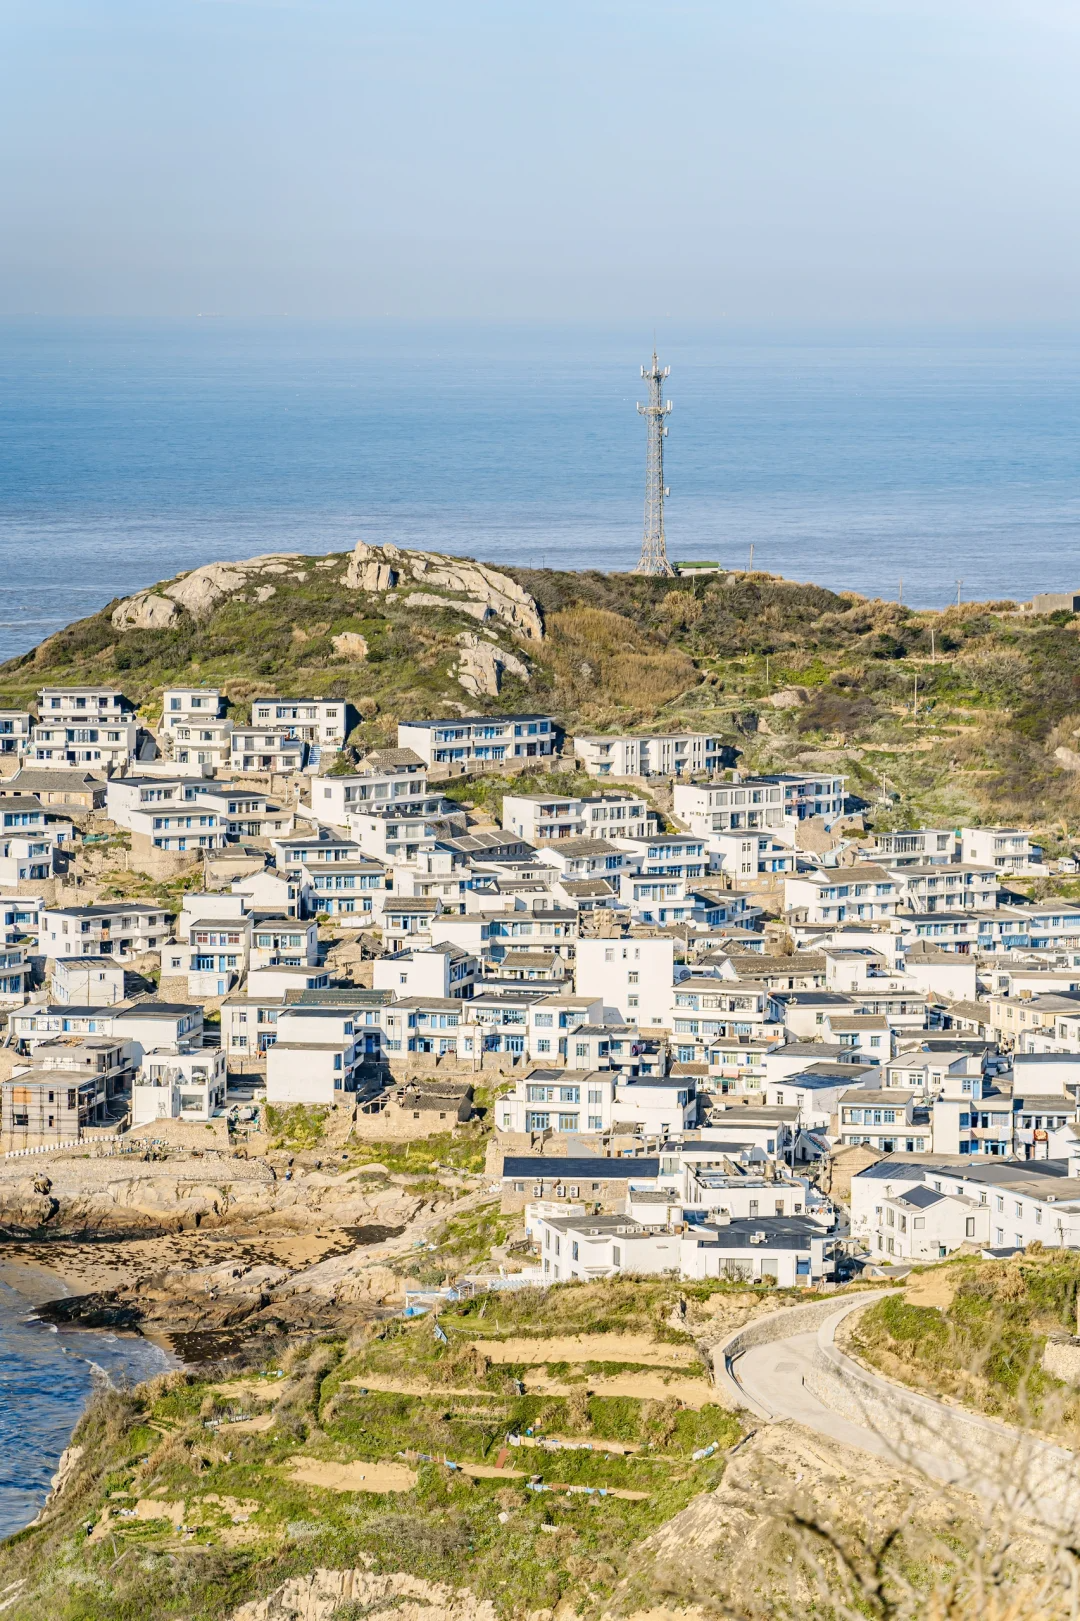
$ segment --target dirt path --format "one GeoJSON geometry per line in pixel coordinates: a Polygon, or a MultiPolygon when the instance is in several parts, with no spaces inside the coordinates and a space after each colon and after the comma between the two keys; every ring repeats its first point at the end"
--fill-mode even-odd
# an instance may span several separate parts
{"type": "Polygon", "coordinates": [[[701,1366],[693,1345],[659,1344],[645,1334],[594,1334],[542,1338],[514,1338],[503,1340],[476,1339],[470,1343],[493,1363],[514,1363],[532,1366],[554,1363],[612,1362],[631,1363],[662,1367],[701,1366]]]}

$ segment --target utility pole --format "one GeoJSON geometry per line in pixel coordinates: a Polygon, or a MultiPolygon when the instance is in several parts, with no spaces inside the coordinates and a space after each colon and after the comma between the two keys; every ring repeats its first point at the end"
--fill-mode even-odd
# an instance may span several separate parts
{"type": "Polygon", "coordinates": [[[754,543],[750,543],[749,550],[749,563],[748,572],[753,572],[753,564],[755,547],[754,543]]]}
{"type": "Polygon", "coordinates": [[[936,660],[935,649],[935,631],[933,627],[931,627],[931,661],[933,664],[936,660]]]}
{"type": "Polygon", "coordinates": [[[961,590],[963,583],[963,579],[956,580],[957,590],[956,604],[958,608],[961,604],[961,590]]]}
{"type": "Polygon", "coordinates": [[[650,369],[641,368],[641,373],[650,386],[648,404],[638,403],[637,410],[647,421],[647,464],[643,542],[636,573],[651,576],[674,577],[675,571],[667,557],[664,524],[664,500],[669,492],[664,483],[663,458],[663,440],[668,431],[664,418],[672,409],[671,401],[663,399],[662,384],[670,374],[670,367],[661,368],[654,348],[650,369]]]}
{"type": "Polygon", "coordinates": [[[913,715],[913,719],[917,721],[918,711],[918,675],[916,671],[914,678],[914,692],[913,715]]]}
{"type": "Polygon", "coordinates": [[[768,694],[770,682],[769,672],[770,664],[769,655],[766,655],[766,691],[768,694]]]}
{"type": "Polygon", "coordinates": [[[901,575],[899,580],[898,599],[898,606],[902,606],[903,579],[901,575]]]}

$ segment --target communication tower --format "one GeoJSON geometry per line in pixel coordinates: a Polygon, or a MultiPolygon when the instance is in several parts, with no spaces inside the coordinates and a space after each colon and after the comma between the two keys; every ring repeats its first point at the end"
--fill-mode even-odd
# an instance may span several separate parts
{"type": "Polygon", "coordinates": [[[676,573],[667,557],[664,524],[664,500],[669,492],[664,483],[663,458],[663,441],[668,432],[665,418],[672,408],[671,400],[663,400],[662,385],[670,374],[670,367],[661,368],[654,348],[650,369],[641,366],[641,375],[648,381],[649,403],[637,405],[637,411],[647,419],[647,463],[643,542],[636,574],[670,577],[676,573]]]}

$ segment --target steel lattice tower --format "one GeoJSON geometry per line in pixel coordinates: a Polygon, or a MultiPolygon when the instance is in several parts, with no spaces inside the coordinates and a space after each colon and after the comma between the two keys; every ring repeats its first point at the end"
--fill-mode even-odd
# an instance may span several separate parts
{"type": "Polygon", "coordinates": [[[649,383],[649,403],[637,405],[637,411],[647,419],[647,464],[643,543],[636,573],[653,576],[674,576],[675,572],[667,557],[664,527],[664,500],[669,492],[664,483],[663,458],[663,440],[668,431],[664,418],[672,409],[671,401],[662,399],[662,384],[670,374],[670,367],[660,368],[655,348],[649,370],[643,366],[640,373],[649,383]]]}

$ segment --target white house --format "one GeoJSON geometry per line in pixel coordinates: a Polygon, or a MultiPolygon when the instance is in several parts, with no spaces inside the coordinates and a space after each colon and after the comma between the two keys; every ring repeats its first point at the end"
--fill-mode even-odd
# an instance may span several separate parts
{"type": "Polygon", "coordinates": [[[197,1123],[208,1121],[226,1105],[227,1061],[224,1050],[199,1047],[180,1047],[173,1049],[155,1049],[144,1054],[132,1087],[132,1126],[137,1127],[159,1120],[176,1119],[197,1123]]]}
{"type": "Polygon", "coordinates": [[[293,991],[300,991],[328,988],[329,976],[326,970],[313,967],[273,966],[250,969],[246,986],[247,996],[261,999],[282,997],[293,991]]]}
{"type": "Polygon", "coordinates": [[[123,1000],[125,995],[125,969],[111,957],[80,957],[60,958],[55,961],[50,984],[52,994],[58,1004],[67,1004],[84,1008],[109,1006],[123,1000]]]}
{"type": "Polygon", "coordinates": [[[268,917],[260,915],[251,932],[250,962],[253,969],[284,967],[306,968],[318,964],[318,925],[314,919],[305,921],[292,917],[268,917]]]}
{"type": "Polygon", "coordinates": [[[345,1025],[353,1022],[335,1010],[308,1009],[298,1010],[287,1008],[279,1015],[276,1038],[266,1049],[266,1092],[268,1105],[330,1106],[342,1101],[355,1090],[355,1075],[363,1056],[363,1046],[358,1044],[352,1032],[345,1034],[345,1025]]]}
{"type": "Polygon", "coordinates": [[[341,749],[349,732],[350,707],[346,701],[333,699],[295,698],[253,698],[251,706],[251,724],[256,727],[288,727],[304,743],[322,748],[341,749]]]}
{"type": "Polygon", "coordinates": [[[689,776],[699,772],[713,774],[721,768],[729,751],[720,738],[707,734],[685,733],[632,735],[580,735],[573,738],[573,750],[589,775],[607,777],[689,776]]]}
{"type": "Polygon", "coordinates": [[[114,902],[85,906],[72,906],[46,909],[42,915],[41,946],[46,957],[99,956],[126,958],[160,950],[170,937],[172,916],[165,908],[134,902],[114,902]]]}
{"type": "Polygon", "coordinates": [[[531,845],[568,839],[617,837],[647,838],[655,825],[655,813],[648,801],[639,796],[622,793],[610,793],[587,797],[559,796],[535,794],[506,794],[503,799],[500,820],[503,827],[512,830],[531,845]]]}
{"type": "Polygon", "coordinates": [[[308,900],[318,914],[324,914],[345,927],[364,928],[378,926],[382,918],[383,904],[389,889],[389,873],[386,865],[369,857],[350,863],[323,867],[313,864],[305,869],[309,880],[308,900]]]}
{"type": "Polygon", "coordinates": [[[912,1157],[905,1154],[882,1159],[853,1177],[851,1187],[851,1231],[875,1260],[943,1258],[964,1244],[1019,1251],[1036,1240],[1048,1248],[1080,1248],[1080,1178],[1053,1173],[1046,1163],[1009,1160],[971,1161],[968,1156],[928,1155],[912,1157]]]}
{"type": "Polygon", "coordinates": [[[534,1002],[528,1009],[527,1053],[531,1059],[544,1065],[567,1061],[569,1038],[582,1026],[603,1025],[604,1013],[602,1000],[576,994],[569,991],[549,994],[534,1002]]]}
{"type": "Polygon", "coordinates": [[[137,1066],[147,1051],[202,1045],[204,1017],[202,1006],[189,1003],[169,1003],[151,1000],[137,1003],[130,1007],[97,1011],[95,1019],[100,1031],[121,1038],[130,1044],[133,1061],[137,1066]]]}
{"type": "Polygon", "coordinates": [[[734,772],[730,780],[704,784],[675,783],[673,800],[675,815],[699,836],[749,830],[768,831],[790,840],[798,823],[810,817],[822,818],[827,826],[843,814],[846,781],[842,776],[794,773],[745,778],[734,772]]]}
{"type": "Polygon", "coordinates": [[[204,806],[181,802],[175,808],[171,806],[130,808],[126,815],[134,838],[142,838],[155,849],[175,852],[220,850],[228,841],[227,826],[216,810],[204,806]]]}
{"type": "Polygon", "coordinates": [[[1043,862],[1041,848],[1032,845],[1029,834],[1017,828],[992,826],[975,828],[965,827],[960,830],[963,861],[981,867],[992,867],[995,871],[1019,876],[1043,873],[1049,871],[1043,862]]]}
{"type": "MultiPolygon", "coordinates": [[[[896,915],[904,901],[904,875],[914,869],[902,868],[890,872],[877,865],[865,864],[856,866],[790,874],[784,877],[785,909],[803,918],[807,924],[832,926],[851,920],[866,922],[887,920],[896,915]]],[[[938,872],[942,869],[933,868],[926,871],[938,872]]]]}
{"type": "Polygon", "coordinates": [[[832,1276],[836,1239],[811,1218],[771,1216],[742,1221],[719,1218],[688,1229],[680,1238],[680,1273],[685,1278],[725,1277],[783,1288],[808,1287],[832,1276]]]}
{"type": "Polygon", "coordinates": [[[162,697],[162,729],[167,733],[174,732],[180,727],[218,719],[225,714],[225,699],[220,689],[203,687],[175,687],[164,689],[162,697]]]}
{"type": "Polygon", "coordinates": [[[528,758],[547,758],[556,752],[558,729],[553,717],[536,714],[515,714],[504,716],[468,717],[439,720],[401,722],[398,726],[398,746],[414,750],[428,765],[485,763],[528,758]]]}
{"type": "Polygon", "coordinates": [[[577,942],[575,980],[577,993],[600,1001],[615,1012],[619,1020],[645,1027],[664,1026],[668,1022],[674,978],[674,941],[669,937],[653,938],[581,939],[577,942]]]}
{"type": "Polygon", "coordinates": [[[260,1057],[273,1042],[276,1036],[278,1019],[285,1006],[285,991],[278,994],[264,994],[232,993],[225,998],[220,1007],[221,1023],[221,1048],[227,1055],[241,1060],[250,1057],[260,1057]]]}
{"type": "Polygon", "coordinates": [[[423,761],[411,750],[401,750],[404,764],[391,763],[380,769],[366,769],[358,772],[331,776],[311,782],[310,807],[312,816],[320,823],[340,828],[349,827],[351,813],[378,807],[394,806],[424,814],[434,815],[442,808],[442,796],[429,790],[423,761]]]}
{"type": "Polygon", "coordinates": [[[9,795],[0,800],[0,885],[16,887],[21,883],[41,881],[64,869],[64,858],[74,845],[74,829],[70,820],[48,813],[35,796],[9,795]]]}
{"type": "Polygon", "coordinates": [[[225,995],[247,972],[253,921],[247,916],[233,917],[187,918],[186,923],[186,939],[166,945],[162,950],[162,974],[168,977],[186,974],[188,995],[201,1000],[225,995]]]}
{"type": "Polygon", "coordinates": [[[30,712],[17,709],[0,708],[0,756],[18,756],[28,751],[32,731],[33,717],[30,712]]]}
{"type": "Polygon", "coordinates": [[[64,723],[51,718],[33,725],[27,757],[32,762],[56,768],[87,766],[107,772],[124,769],[135,757],[138,744],[138,726],[132,721],[117,720],[99,723],[92,718],[64,723]]]}
{"type": "Polygon", "coordinates": [[[308,746],[296,737],[290,727],[274,728],[238,727],[234,728],[230,743],[229,769],[235,773],[286,775],[301,772],[306,762],[308,746]]]}
{"type": "Polygon", "coordinates": [[[588,1215],[567,1214],[534,1217],[531,1238],[540,1251],[544,1280],[554,1282],[574,1280],[588,1281],[628,1274],[637,1275],[678,1274],[680,1269],[680,1238],[672,1229],[648,1227],[628,1216],[604,1214],[588,1215]]]}
{"type": "Polygon", "coordinates": [[[474,987],[481,976],[481,964],[477,956],[447,942],[423,948],[407,949],[395,954],[378,958],[373,963],[373,989],[393,991],[396,997],[413,996],[466,999],[472,995],[474,987]]]}
{"type": "Polygon", "coordinates": [[[704,840],[710,855],[712,867],[730,876],[734,881],[755,880],[761,876],[794,873],[796,859],[794,850],[773,835],[754,831],[742,832],[709,833],[704,840]]]}
{"type": "Polygon", "coordinates": [[[125,719],[133,713],[133,706],[120,690],[108,687],[58,686],[41,688],[38,694],[41,721],[55,721],[60,723],[92,721],[109,724],[125,719]]]}
{"type": "Polygon", "coordinates": [[[172,758],[179,765],[189,768],[198,767],[201,773],[207,770],[222,771],[228,768],[231,759],[233,722],[227,717],[204,719],[175,726],[166,735],[172,746],[172,758]]]}
{"type": "Polygon", "coordinates": [[[895,881],[904,906],[910,911],[923,914],[953,910],[993,911],[997,904],[998,884],[997,870],[989,865],[966,863],[952,863],[944,866],[907,865],[889,869],[889,877],[895,881]]]}

